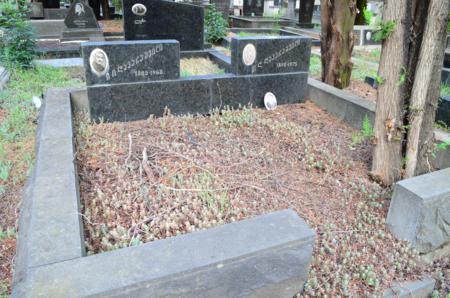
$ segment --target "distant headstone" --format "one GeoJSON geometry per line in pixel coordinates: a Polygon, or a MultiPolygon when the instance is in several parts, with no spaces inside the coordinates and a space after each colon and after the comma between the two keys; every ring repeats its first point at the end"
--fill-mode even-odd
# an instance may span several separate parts
{"type": "Polygon", "coordinates": [[[202,50],[204,43],[204,8],[200,6],[189,4],[172,2],[161,0],[130,0],[124,2],[124,6],[123,10],[124,16],[124,32],[126,40],[149,40],[174,39],[179,41],[181,50],[202,50]]]}
{"type": "Polygon", "coordinates": [[[60,8],[60,1],[58,0],[44,0],[43,3],[43,7],[46,8],[60,8]]]}
{"type": "Polygon", "coordinates": [[[53,20],[54,19],[65,19],[66,15],[67,17],[68,9],[66,8],[55,8],[57,9],[49,8],[50,9],[45,8],[44,11],[44,18],[53,20]]]}
{"type": "Polygon", "coordinates": [[[274,37],[260,36],[253,36],[251,37],[233,37],[231,43],[231,59],[233,72],[240,75],[245,74],[259,74],[278,73],[301,72],[307,72],[309,68],[309,63],[311,51],[311,39],[298,36],[278,36],[274,37]]]}
{"type": "Polygon", "coordinates": [[[298,25],[303,28],[313,28],[314,26],[312,23],[312,18],[314,10],[314,0],[300,0],[299,13],[299,21],[298,25]]]}
{"type": "Polygon", "coordinates": [[[216,9],[221,12],[226,21],[227,20],[228,20],[230,5],[230,1],[228,0],[210,0],[210,3],[215,5],[216,9]]]}
{"type": "Polygon", "coordinates": [[[125,41],[103,42],[88,42],[80,44],[86,73],[86,82],[87,86],[102,84],[113,84],[152,81],[175,79],[179,78],[180,70],[180,46],[178,41],[172,40],[152,40],[148,41],[125,41]]]}
{"type": "Polygon", "coordinates": [[[440,122],[444,123],[447,127],[450,127],[450,96],[448,95],[446,96],[441,96],[439,101],[438,106],[436,113],[436,122],[440,122]]]}
{"type": "Polygon", "coordinates": [[[244,0],[243,12],[244,16],[263,16],[264,10],[264,0],[244,0]]]}
{"type": "Polygon", "coordinates": [[[39,2],[30,2],[32,3],[28,3],[29,12],[28,13],[29,18],[34,19],[44,18],[44,10],[43,3],[39,2]]]}
{"type": "Polygon", "coordinates": [[[73,29],[99,28],[99,26],[94,13],[91,7],[83,0],[75,0],[72,4],[64,21],[65,24],[68,28],[73,29]]]}
{"type": "Polygon", "coordinates": [[[92,9],[85,0],[75,0],[71,5],[67,14],[64,20],[67,29],[63,31],[62,35],[61,40],[103,40],[103,33],[99,26],[94,13],[92,9]]]}

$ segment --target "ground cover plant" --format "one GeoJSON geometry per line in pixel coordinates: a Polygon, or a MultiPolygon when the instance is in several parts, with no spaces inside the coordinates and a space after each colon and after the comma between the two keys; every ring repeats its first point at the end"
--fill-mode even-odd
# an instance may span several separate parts
{"type": "Polygon", "coordinates": [[[180,60],[180,73],[181,77],[186,77],[199,75],[218,74],[224,73],[224,70],[222,69],[208,58],[184,58],[180,60]]]}
{"type": "MultiPolygon", "coordinates": [[[[412,279],[427,271],[433,271],[438,276],[441,293],[445,291],[444,284],[449,264],[448,260],[441,260],[431,265],[425,265],[420,262],[416,251],[403,242],[394,239],[386,227],[385,222],[391,191],[370,180],[368,173],[372,145],[370,141],[354,143],[351,138],[358,132],[310,103],[279,107],[275,112],[247,108],[237,111],[226,109],[209,117],[173,117],[168,110],[166,117],[126,123],[105,123],[93,124],[81,115],[77,121],[77,158],[86,242],[89,254],[107,251],[203,229],[281,209],[292,208],[317,232],[313,262],[303,297],[334,297],[341,296],[360,297],[378,294],[394,280],[412,279]]],[[[363,122],[362,136],[370,140],[371,128],[363,122]]]]}
{"type": "Polygon", "coordinates": [[[50,87],[59,87],[77,85],[81,84],[80,79],[72,79],[72,75],[68,70],[42,66],[37,66],[27,69],[10,68],[10,81],[5,90],[0,91],[0,297],[6,297],[10,289],[12,262],[15,251],[15,239],[16,221],[18,214],[18,205],[20,201],[21,191],[34,160],[34,143],[36,124],[37,110],[36,105],[40,100],[39,98],[44,90],[50,87]]]}

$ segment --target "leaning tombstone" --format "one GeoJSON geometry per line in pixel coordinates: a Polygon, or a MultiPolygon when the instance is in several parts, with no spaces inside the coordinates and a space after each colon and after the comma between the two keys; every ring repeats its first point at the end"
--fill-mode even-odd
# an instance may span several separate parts
{"type": "Polygon", "coordinates": [[[64,24],[66,25],[67,29],[62,32],[61,41],[76,40],[85,40],[100,41],[104,40],[103,33],[99,26],[94,14],[93,10],[86,1],[82,0],[75,0],[70,7],[66,17],[64,20],[64,24]]]}

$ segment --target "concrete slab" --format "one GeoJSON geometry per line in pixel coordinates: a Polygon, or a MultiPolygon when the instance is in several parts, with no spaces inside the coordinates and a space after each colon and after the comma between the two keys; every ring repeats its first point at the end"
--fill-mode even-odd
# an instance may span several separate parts
{"type": "Polygon", "coordinates": [[[421,252],[428,252],[450,242],[450,168],[400,181],[395,185],[393,197],[390,206],[387,219],[387,225],[396,237],[408,241],[421,252]]]}
{"type": "Polygon", "coordinates": [[[51,66],[59,68],[62,67],[83,67],[83,59],[81,58],[62,58],[58,59],[43,59],[35,60],[36,64],[51,66]]]}
{"type": "Polygon", "coordinates": [[[421,280],[405,282],[400,283],[396,283],[384,293],[383,298],[426,298],[430,297],[434,289],[435,280],[431,278],[425,278],[421,280]]]}

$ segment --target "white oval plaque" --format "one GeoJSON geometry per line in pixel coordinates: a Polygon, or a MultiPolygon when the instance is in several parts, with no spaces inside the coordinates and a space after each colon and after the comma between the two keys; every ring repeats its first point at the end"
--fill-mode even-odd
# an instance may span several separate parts
{"type": "Polygon", "coordinates": [[[366,34],[366,39],[370,41],[372,36],[371,32],[369,30],[366,34]]]}
{"type": "Polygon", "coordinates": [[[246,66],[250,66],[251,65],[255,62],[256,56],[256,49],[254,45],[250,43],[244,47],[242,57],[243,62],[246,66]]]}
{"type": "Polygon", "coordinates": [[[140,3],[137,3],[133,5],[131,9],[133,13],[134,14],[140,16],[146,15],[147,9],[145,5],[140,3]]]}
{"type": "Polygon", "coordinates": [[[102,49],[98,48],[95,48],[91,53],[89,59],[90,68],[92,73],[99,77],[104,75],[108,72],[109,68],[109,60],[107,55],[102,49]]]}
{"type": "Polygon", "coordinates": [[[267,92],[264,97],[264,104],[266,109],[269,110],[275,110],[277,107],[277,100],[275,95],[271,92],[267,92]]]}

